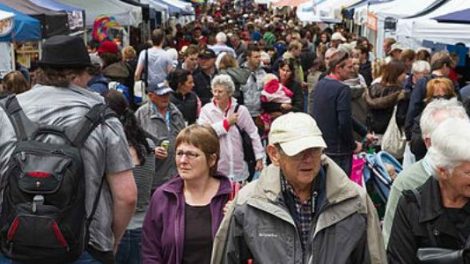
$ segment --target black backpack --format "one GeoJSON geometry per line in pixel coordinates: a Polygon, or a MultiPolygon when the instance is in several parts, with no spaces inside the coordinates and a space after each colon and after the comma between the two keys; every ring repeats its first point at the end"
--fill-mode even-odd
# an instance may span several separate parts
{"type": "Polygon", "coordinates": [[[75,261],[87,247],[89,235],[88,231],[91,220],[96,210],[104,179],[103,176],[90,214],[87,218],[85,207],[85,189],[84,168],[80,150],[90,133],[112,113],[104,104],[95,105],[77,124],[66,129],[56,126],[35,124],[25,115],[15,96],[10,96],[0,101],[0,105],[8,115],[15,130],[17,139],[14,150],[10,158],[7,171],[2,177],[1,186],[3,193],[3,199],[0,217],[0,243],[2,253],[9,258],[26,263],[65,263],[75,261]],[[53,135],[64,139],[63,144],[51,143],[43,138],[47,135],[53,135]]]}

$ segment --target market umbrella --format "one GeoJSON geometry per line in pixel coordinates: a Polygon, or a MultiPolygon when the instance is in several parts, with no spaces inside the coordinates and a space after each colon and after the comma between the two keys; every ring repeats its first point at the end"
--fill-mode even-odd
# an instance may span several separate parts
{"type": "Polygon", "coordinates": [[[436,17],[432,18],[439,22],[446,23],[451,23],[466,24],[470,24],[470,8],[466,9],[450,13],[436,17]]]}

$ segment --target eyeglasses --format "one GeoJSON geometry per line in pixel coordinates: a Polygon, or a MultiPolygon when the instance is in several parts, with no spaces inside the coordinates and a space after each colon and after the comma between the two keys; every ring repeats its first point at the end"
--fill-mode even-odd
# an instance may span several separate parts
{"type": "Polygon", "coordinates": [[[176,152],[176,158],[179,159],[181,159],[184,155],[189,160],[193,160],[199,157],[201,155],[195,152],[189,151],[184,151],[180,150],[176,152]]]}

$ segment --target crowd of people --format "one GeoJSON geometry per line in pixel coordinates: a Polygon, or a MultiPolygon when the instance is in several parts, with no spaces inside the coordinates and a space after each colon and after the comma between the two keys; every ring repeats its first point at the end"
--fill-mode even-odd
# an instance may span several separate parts
{"type": "MultiPolygon", "coordinates": [[[[467,74],[459,68],[456,56],[447,52],[407,48],[392,38],[385,39],[383,47],[375,47],[365,38],[351,33],[342,25],[323,28],[316,24],[304,25],[288,13],[275,14],[259,5],[234,7],[232,2],[222,2],[200,9],[196,20],[185,25],[174,25],[153,30],[150,42],[137,47],[121,47],[111,40],[85,44],[80,37],[56,36],[46,39],[38,68],[28,73],[13,71],[3,76],[0,115],[0,173],[2,177],[2,212],[0,216],[0,263],[65,263],[61,258],[52,259],[46,246],[44,255],[32,256],[29,250],[37,246],[24,236],[23,224],[52,209],[54,192],[42,192],[40,186],[52,175],[60,182],[64,172],[35,154],[26,154],[16,151],[25,140],[50,144],[74,144],[80,151],[85,190],[85,246],[66,261],[73,263],[412,263],[434,258],[435,263],[470,263],[470,219],[468,210],[470,195],[470,118],[470,86],[465,86],[467,74]],[[350,180],[354,154],[398,148],[392,155],[405,166],[393,181],[384,216],[379,215],[366,189],[350,180]],[[81,145],[67,137],[83,115],[92,120],[88,111],[96,105],[106,105],[113,112],[102,116],[81,145]],[[396,127],[401,147],[385,145],[392,126],[396,127]],[[374,57],[374,49],[384,49],[385,58],[374,57]],[[22,126],[18,118],[29,121],[29,127],[22,126]],[[252,151],[252,162],[247,161],[247,151],[252,151]],[[36,186],[35,192],[29,190],[28,183],[36,186]],[[16,177],[15,170],[25,171],[16,177]],[[18,106],[10,106],[17,99],[18,106]]],[[[60,255],[69,257],[71,236],[58,219],[53,225],[53,235],[67,250],[60,255]]],[[[71,161],[61,163],[54,161],[67,169],[71,161]]],[[[33,143],[30,152],[41,143],[33,143]]],[[[48,232],[34,234],[47,237],[48,232]]]]}

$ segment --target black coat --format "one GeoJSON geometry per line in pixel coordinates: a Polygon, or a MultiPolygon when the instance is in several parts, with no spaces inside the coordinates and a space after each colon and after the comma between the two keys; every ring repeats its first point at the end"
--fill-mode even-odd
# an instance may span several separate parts
{"type": "Polygon", "coordinates": [[[366,82],[367,86],[370,86],[373,80],[372,73],[372,68],[371,63],[370,61],[366,61],[366,63],[360,65],[359,72],[364,78],[366,82]]]}
{"type": "Polygon", "coordinates": [[[206,73],[199,69],[197,69],[193,74],[194,84],[194,86],[193,90],[200,99],[202,104],[202,106],[210,102],[211,98],[213,97],[211,89],[211,81],[213,77],[218,73],[216,71],[213,76],[210,76],[206,74],[206,73]]]}
{"type": "Polygon", "coordinates": [[[420,126],[421,113],[415,118],[412,130],[410,144],[410,148],[411,152],[415,155],[416,161],[423,159],[427,152],[427,149],[423,139],[422,138],[422,132],[420,126]]]}
{"type": "Polygon", "coordinates": [[[192,124],[195,123],[198,116],[198,99],[197,95],[193,92],[189,92],[188,94],[184,95],[178,92],[176,92],[171,94],[170,100],[180,111],[182,113],[185,120],[188,124],[192,124]]]}
{"type": "Polygon", "coordinates": [[[415,196],[412,191],[404,191],[403,195],[399,200],[395,215],[387,250],[388,262],[396,264],[404,263],[408,264],[413,263],[420,263],[416,256],[418,248],[433,247],[452,249],[460,249],[464,247],[466,239],[470,230],[470,203],[467,203],[463,208],[459,210],[463,217],[458,218],[464,221],[457,224],[450,220],[448,212],[442,205],[439,183],[434,177],[430,177],[418,190],[419,195],[415,196]],[[461,225],[464,228],[456,228],[461,225]]]}

